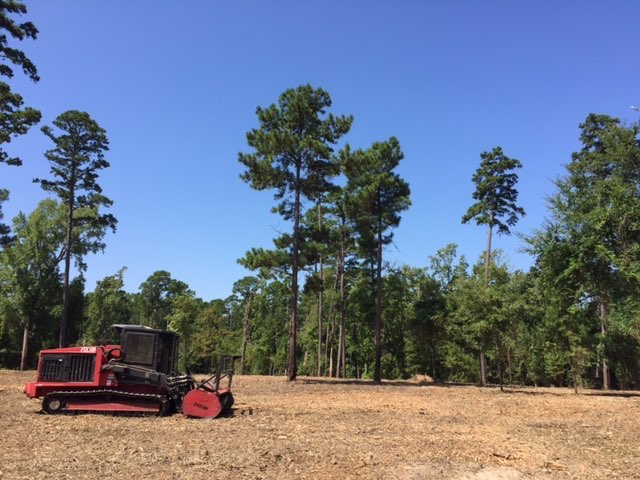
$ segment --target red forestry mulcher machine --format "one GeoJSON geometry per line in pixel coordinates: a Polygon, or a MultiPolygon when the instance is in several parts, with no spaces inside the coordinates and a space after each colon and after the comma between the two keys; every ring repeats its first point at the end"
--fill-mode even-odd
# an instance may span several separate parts
{"type": "Polygon", "coordinates": [[[199,383],[190,375],[176,373],[179,337],[175,333],[134,325],[113,325],[121,340],[120,345],[108,345],[61,348],[40,351],[36,382],[26,383],[24,391],[29,398],[43,398],[42,409],[47,414],[74,413],[88,413],[166,415],[181,411],[186,417],[213,418],[229,412],[234,402],[233,396],[230,390],[237,356],[224,356],[220,358],[216,374],[199,383]]]}

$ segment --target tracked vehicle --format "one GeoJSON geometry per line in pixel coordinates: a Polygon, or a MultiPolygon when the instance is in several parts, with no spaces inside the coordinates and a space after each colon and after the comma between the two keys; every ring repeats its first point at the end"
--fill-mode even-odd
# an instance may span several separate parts
{"type": "Polygon", "coordinates": [[[120,345],[108,345],[73,347],[44,350],[40,352],[36,381],[25,384],[24,393],[31,398],[42,398],[42,411],[49,414],[76,413],[136,414],[141,415],[167,415],[181,411],[186,417],[213,418],[229,412],[234,402],[231,387],[236,356],[220,356],[217,372],[202,382],[197,382],[191,375],[178,373],[176,369],[179,339],[175,333],[134,325],[113,325],[121,340],[120,345]]]}

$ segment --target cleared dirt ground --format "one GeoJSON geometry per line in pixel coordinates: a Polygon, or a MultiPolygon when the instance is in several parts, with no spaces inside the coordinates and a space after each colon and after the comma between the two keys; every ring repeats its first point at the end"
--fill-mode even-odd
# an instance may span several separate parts
{"type": "Polygon", "coordinates": [[[337,478],[512,480],[535,478],[620,479],[640,478],[640,392],[617,393],[585,392],[576,396],[569,390],[509,388],[504,394],[497,388],[479,388],[472,386],[445,386],[416,382],[386,382],[379,386],[363,382],[344,382],[304,377],[290,384],[282,378],[238,376],[234,379],[235,407],[233,417],[211,420],[190,420],[177,415],[170,417],[113,417],[96,415],[50,416],[38,413],[41,405],[22,394],[23,383],[35,379],[35,372],[0,371],[0,432],[2,436],[0,471],[1,479],[95,479],[262,478],[299,479],[337,478]]]}

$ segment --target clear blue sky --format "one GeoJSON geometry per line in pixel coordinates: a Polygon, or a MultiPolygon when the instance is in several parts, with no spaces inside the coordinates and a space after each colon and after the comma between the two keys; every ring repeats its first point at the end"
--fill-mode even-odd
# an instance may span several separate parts
{"type": "MultiPolygon", "coordinates": [[[[485,247],[485,228],[459,223],[472,200],[471,176],[479,164],[479,153],[501,144],[507,155],[520,159],[520,202],[528,214],[515,228],[524,234],[541,225],[546,214],[545,197],[554,191],[552,182],[578,147],[578,124],[591,112],[611,114],[631,123],[639,117],[629,106],[640,103],[640,3],[636,1],[356,1],[173,1],[96,2],[78,1],[28,1],[29,17],[41,31],[37,42],[22,42],[30,58],[37,64],[42,81],[34,85],[17,75],[13,84],[29,105],[42,109],[44,125],[67,109],[86,110],[108,131],[111,167],[100,176],[104,193],[115,201],[112,211],[119,220],[117,234],[108,236],[106,253],[88,257],[87,291],[93,290],[96,281],[126,265],[126,289],[133,292],[154,271],[163,269],[187,283],[205,300],[228,296],[234,281],[249,273],[235,262],[251,247],[271,247],[271,238],[290,227],[271,212],[272,192],[255,192],[239,179],[238,151],[248,151],[245,133],[256,126],[255,107],[273,104],[285,89],[307,83],[326,89],[333,98],[333,113],[354,115],[355,121],[347,141],[357,148],[396,135],[407,157],[398,171],[411,185],[413,206],[405,213],[386,257],[397,265],[426,266],[428,256],[449,242],[456,242],[469,260],[475,261],[485,247]]],[[[45,195],[31,179],[50,175],[42,153],[52,145],[36,127],[7,147],[24,158],[22,168],[0,167],[0,186],[11,189],[11,200],[3,206],[8,221],[19,211],[30,212],[45,195]]],[[[513,268],[528,268],[532,259],[519,252],[520,241],[515,237],[498,237],[493,245],[504,250],[513,268]]]]}

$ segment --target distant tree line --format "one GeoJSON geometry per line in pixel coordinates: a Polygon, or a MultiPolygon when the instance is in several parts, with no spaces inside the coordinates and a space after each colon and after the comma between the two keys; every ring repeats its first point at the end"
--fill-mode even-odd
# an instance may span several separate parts
{"type": "MultiPolygon", "coordinates": [[[[247,374],[285,375],[292,381],[298,374],[375,380],[428,375],[435,381],[631,389],[640,389],[640,127],[605,115],[590,114],[580,126],[581,149],[573,154],[548,201],[549,217],[540,228],[521,239],[534,261],[529,271],[511,271],[501,250],[493,247],[493,233],[508,234],[526,210],[518,202],[518,160],[508,157],[499,146],[481,154],[471,206],[461,219],[488,228],[485,254],[471,264],[452,242],[427,256],[423,266],[391,265],[384,257],[403,214],[410,206],[410,186],[397,172],[404,155],[398,138],[373,139],[370,148],[356,149],[345,142],[354,118],[331,113],[332,100],[326,91],[305,85],[285,91],[273,105],[256,109],[258,126],[247,134],[248,152],[239,154],[243,180],[253,189],[275,191],[273,210],[291,229],[274,239],[273,248],[254,247],[237,261],[255,273],[235,281],[230,297],[204,302],[183,282],[164,270],[153,272],[134,294],[124,290],[125,267],[98,282],[93,292],[85,293],[85,254],[103,250],[106,231],[115,230],[116,219],[104,211],[113,204],[98,185],[99,171],[107,167],[108,139],[104,130],[85,112],[66,111],[42,129],[53,144],[44,154],[51,166],[50,178],[36,180],[52,197],[42,200],[31,214],[18,213],[11,225],[0,225],[0,367],[34,368],[38,350],[60,345],[117,342],[111,324],[129,323],[176,331],[181,335],[180,369],[193,372],[211,371],[218,354],[242,354],[240,369],[247,374]],[[79,275],[70,278],[72,260],[79,275]]],[[[10,80],[15,66],[37,82],[36,67],[7,41],[38,37],[33,24],[14,20],[27,12],[20,2],[1,2],[0,74],[10,80]]],[[[22,98],[0,81],[0,163],[20,165],[5,149],[5,144],[40,121],[40,112],[22,105],[22,98]]],[[[8,200],[8,192],[0,189],[0,203],[8,200]]]]}

